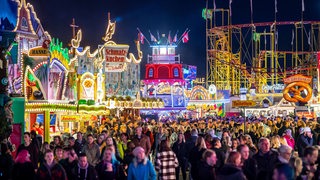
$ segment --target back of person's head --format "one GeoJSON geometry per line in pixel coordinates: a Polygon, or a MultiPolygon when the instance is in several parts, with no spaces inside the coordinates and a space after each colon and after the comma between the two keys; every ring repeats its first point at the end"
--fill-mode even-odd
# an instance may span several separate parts
{"type": "Polygon", "coordinates": [[[292,148],[290,146],[286,145],[282,145],[278,148],[278,152],[281,153],[285,153],[292,150],[292,148]]]}
{"type": "Polygon", "coordinates": [[[194,128],[194,129],[191,130],[191,135],[194,136],[198,136],[198,130],[194,128]]]}
{"type": "Polygon", "coordinates": [[[273,179],[280,180],[293,180],[295,176],[294,175],[294,171],[292,167],[288,164],[282,163],[284,164],[279,164],[275,167],[273,177],[273,179]]]}
{"type": "Polygon", "coordinates": [[[80,158],[83,157],[87,157],[86,153],[79,153],[78,157],[80,158]]]}
{"type": "Polygon", "coordinates": [[[170,149],[168,140],[164,139],[166,140],[161,140],[159,148],[160,153],[161,152],[165,151],[169,151],[172,149],[170,149]]]}
{"type": "Polygon", "coordinates": [[[236,161],[240,156],[241,158],[241,154],[239,152],[233,151],[231,152],[230,152],[228,157],[226,161],[227,164],[230,164],[238,166],[236,162],[236,161]]]}
{"type": "Polygon", "coordinates": [[[305,148],[303,152],[304,152],[303,155],[303,157],[312,156],[315,150],[316,151],[318,150],[316,148],[312,146],[309,146],[305,148]]]}
{"type": "Polygon", "coordinates": [[[215,151],[211,150],[212,149],[207,149],[207,150],[203,152],[202,157],[203,160],[205,160],[210,157],[213,155],[211,154],[215,154],[215,151]]]}

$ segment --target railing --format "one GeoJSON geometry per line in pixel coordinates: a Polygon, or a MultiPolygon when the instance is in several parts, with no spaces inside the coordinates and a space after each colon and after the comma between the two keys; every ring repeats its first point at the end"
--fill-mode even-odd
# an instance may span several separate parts
{"type": "Polygon", "coordinates": [[[148,55],[147,63],[150,64],[148,63],[161,64],[180,64],[180,55],[151,55],[153,56],[148,55]]]}

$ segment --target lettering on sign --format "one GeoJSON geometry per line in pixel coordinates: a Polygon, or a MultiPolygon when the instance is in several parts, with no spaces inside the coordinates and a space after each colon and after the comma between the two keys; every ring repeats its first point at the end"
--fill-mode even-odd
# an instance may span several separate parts
{"type": "Polygon", "coordinates": [[[29,56],[31,57],[35,57],[48,56],[49,54],[49,53],[48,49],[43,48],[42,46],[37,46],[39,47],[31,48],[29,51],[29,56]]]}
{"type": "Polygon", "coordinates": [[[128,45],[116,45],[114,46],[106,46],[105,51],[106,57],[106,61],[109,62],[113,62],[118,63],[125,62],[125,59],[127,55],[129,47],[128,45]]]}
{"type": "Polygon", "coordinates": [[[237,101],[232,101],[232,107],[252,107],[256,105],[256,102],[249,100],[235,100],[237,101]]]}
{"type": "Polygon", "coordinates": [[[78,115],[62,115],[61,117],[61,121],[65,122],[69,122],[72,121],[72,122],[80,120],[80,116],[78,115]]]}

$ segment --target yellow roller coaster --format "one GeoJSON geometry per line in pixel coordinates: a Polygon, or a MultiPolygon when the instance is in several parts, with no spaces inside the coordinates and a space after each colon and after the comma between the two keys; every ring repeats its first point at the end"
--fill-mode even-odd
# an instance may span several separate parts
{"type": "Polygon", "coordinates": [[[239,88],[255,88],[257,93],[264,93],[267,91],[262,87],[283,84],[283,78],[296,74],[303,74],[317,78],[317,53],[320,48],[320,21],[304,21],[268,22],[233,25],[230,21],[230,14],[229,9],[207,9],[204,10],[206,22],[207,63],[206,68],[206,84],[207,88],[211,84],[215,84],[218,90],[230,90],[232,95],[239,94],[239,88]],[[290,47],[290,41],[286,39],[292,39],[290,47]]]}

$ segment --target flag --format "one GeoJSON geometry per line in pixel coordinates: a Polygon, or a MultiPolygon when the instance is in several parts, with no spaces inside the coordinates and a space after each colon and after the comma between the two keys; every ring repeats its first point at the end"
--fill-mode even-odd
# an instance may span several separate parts
{"type": "Polygon", "coordinates": [[[275,0],[275,13],[279,12],[278,11],[277,6],[277,0],[275,0]]]}
{"type": "Polygon", "coordinates": [[[144,45],[144,40],[145,36],[141,33],[143,32],[139,32],[138,35],[138,39],[142,45],[143,43],[144,45]]]}
{"type": "Polygon", "coordinates": [[[156,42],[157,42],[157,39],[153,36],[151,32],[148,33],[150,33],[151,41],[156,42]]]}
{"type": "Polygon", "coordinates": [[[169,32],[168,37],[168,43],[171,44],[172,43],[171,32],[169,32]]]}
{"type": "Polygon", "coordinates": [[[229,6],[230,12],[230,16],[232,16],[232,0],[229,0],[229,6]]]}
{"type": "Polygon", "coordinates": [[[294,30],[292,30],[292,38],[291,45],[293,45],[294,41],[294,30]]]}
{"type": "Polygon", "coordinates": [[[189,37],[188,32],[190,31],[186,31],[182,36],[182,41],[183,43],[187,43],[189,41],[189,37]]]}
{"type": "Polygon", "coordinates": [[[308,39],[308,43],[310,46],[311,42],[311,32],[309,30],[308,39]]]}
{"type": "Polygon", "coordinates": [[[302,12],[306,11],[305,10],[305,7],[304,0],[302,0],[302,12]]]}
{"type": "Polygon", "coordinates": [[[215,0],[213,1],[214,11],[216,11],[216,4],[215,0]]]}
{"type": "Polygon", "coordinates": [[[177,42],[177,33],[176,33],[173,39],[173,42],[177,42]]]}

